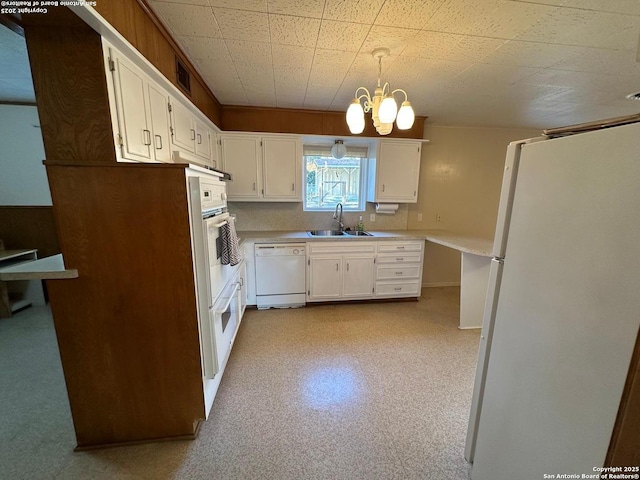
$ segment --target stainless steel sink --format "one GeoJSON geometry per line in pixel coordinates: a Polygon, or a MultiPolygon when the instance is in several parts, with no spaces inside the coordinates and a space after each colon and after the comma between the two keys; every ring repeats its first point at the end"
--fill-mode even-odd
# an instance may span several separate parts
{"type": "Polygon", "coordinates": [[[368,232],[362,231],[345,231],[344,233],[348,235],[355,236],[372,236],[372,234],[368,232]]]}
{"type": "Polygon", "coordinates": [[[313,231],[308,231],[307,233],[312,236],[339,236],[344,235],[344,232],[337,230],[311,230],[313,231]]]}

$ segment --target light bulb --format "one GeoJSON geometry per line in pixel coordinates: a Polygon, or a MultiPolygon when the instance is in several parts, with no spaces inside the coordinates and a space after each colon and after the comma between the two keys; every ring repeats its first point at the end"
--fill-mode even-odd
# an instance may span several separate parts
{"type": "Polygon", "coordinates": [[[382,101],[379,108],[378,115],[379,119],[381,123],[391,123],[395,120],[398,109],[397,108],[397,103],[392,95],[387,95],[382,101]]]}
{"type": "Polygon", "coordinates": [[[414,122],[415,116],[414,112],[411,105],[409,101],[404,101],[397,115],[396,122],[398,129],[402,130],[406,130],[411,128],[414,122]]]}
{"type": "Polygon", "coordinates": [[[364,111],[358,99],[354,98],[349,107],[346,114],[346,121],[352,134],[358,134],[363,132],[365,123],[364,118],[364,111]]]}
{"type": "Polygon", "coordinates": [[[333,146],[332,145],[331,151],[333,158],[337,159],[341,159],[346,155],[347,151],[347,149],[342,140],[336,140],[336,141],[333,146]]]}

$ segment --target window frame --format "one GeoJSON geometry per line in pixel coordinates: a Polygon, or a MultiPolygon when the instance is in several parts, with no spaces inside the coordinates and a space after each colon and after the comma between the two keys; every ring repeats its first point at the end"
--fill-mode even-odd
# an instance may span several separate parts
{"type": "MultiPolygon", "coordinates": [[[[359,187],[360,191],[357,208],[348,208],[343,206],[344,212],[352,212],[361,213],[366,211],[367,183],[370,153],[371,149],[369,144],[364,144],[358,143],[351,146],[364,147],[368,149],[367,157],[360,157],[360,172],[359,187]]],[[[304,146],[303,144],[302,166],[303,180],[302,178],[303,187],[302,191],[303,197],[303,212],[333,212],[337,204],[330,207],[307,207],[307,155],[304,154],[304,146]]],[[[331,147],[333,143],[325,145],[331,147]]],[[[319,145],[315,141],[314,145],[319,145]]]]}

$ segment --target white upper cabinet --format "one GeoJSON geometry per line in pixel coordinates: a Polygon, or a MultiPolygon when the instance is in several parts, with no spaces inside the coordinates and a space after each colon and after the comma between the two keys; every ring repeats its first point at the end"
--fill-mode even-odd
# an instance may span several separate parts
{"type": "Polygon", "coordinates": [[[367,195],[367,201],[374,202],[403,203],[416,203],[418,187],[420,166],[421,148],[422,143],[418,141],[404,141],[380,140],[377,144],[376,157],[370,161],[367,195]]]}
{"type": "Polygon", "coordinates": [[[172,143],[184,158],[189,159],[189,155],[182,155],[186,152],[193,154],[202,162],[209,166],[213,166],[212,157],[212,149],[211,138],[213,130],[205,121],[194,114],[190,108],[174,98],[171,98],[171,115],[172,143]]]}
{"type": "Polygon", "coordinates": [[[248,135],[223,135],[221,137],[221,148],[224,166],[225,171],[232,175],[232,181],[227,183],[227,193],[229,200],[243,200],[256,201],[261,197],[259,181],[261,174],[261,155],[260,138],[248,135]]]}
{"type": "Polygon", "coordinates": [[[108,68],[107,80],[115,142],[118,147],[118,160],[142,162],[190,162],[219,168],[216,139],[216,126],[187,100],[175,95],[176,89],[167,83],[166,88],[161,85],[162,81],[152,80],[153,76],[141,61],[136,62],[129,59],[107,42],[103,42],[105,61],[108,68]]]}
{"type": "Polygon", "coordinates": [[[111,53],[110,63],[116,88],[116,104],[118,124],[120,132],[119,143],[121,147],[120,155],[123,159],[146,162],[154,161],[151,145],[151,125],[147,89],[148,81],[145,74],[133,64],[115,52],[111,53]]]}
{"type": "Polygon", "coordinates": [[[171,162],[170,139],[169,127],[170,123],[168,105],[168,93],[153,83],[149,83],[147,87],[148,88],[149,110],[151,115],[152,147],[157,161],[166,162],[171,162]]]}
{"type": "Polygon", "coordinates": [[[282,200],[287,199],[300,201],[299,181],[302,158],[301,144],[300,140],[292,138],[281,138],[265,137],[262,140],[263,158],[263,194],[265,199],[282,200]]]}
{"type": "Polygon", "coordinates": [[[302,149],[300,137],[284,135],[265,136],[257,134],[221,134],[220,138],[222,163],[225,171],[231,173],[233,178],[228,187],[229,201],[259,201],[282,202],[290,201],[297,202],[301,201],[301,185],[302,149]]]}

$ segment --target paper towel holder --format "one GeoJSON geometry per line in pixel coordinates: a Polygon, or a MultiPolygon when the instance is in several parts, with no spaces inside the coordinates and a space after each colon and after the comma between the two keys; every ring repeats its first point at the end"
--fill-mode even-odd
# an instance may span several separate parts
{"type": "Polygon", "coordinates": [[[399,204],[395,203],[375,203],[375,209],[376,213],[381,214],[395,214],[399,208],[399,204]]]}

